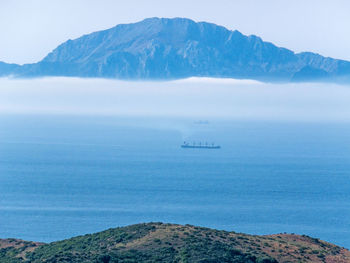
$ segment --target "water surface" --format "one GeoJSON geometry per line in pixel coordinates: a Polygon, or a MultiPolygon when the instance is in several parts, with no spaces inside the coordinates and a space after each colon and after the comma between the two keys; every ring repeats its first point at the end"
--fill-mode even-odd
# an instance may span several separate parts
{"type": "Polygon", "coordinates": [[[350,125],[345,123],[250,122],[212,119],[206,124],[196,124],[197,119],[85,117],[79,116],[1,115],[0,120],[0,238],[12,237],[47,242],[134,223],[156,221],[196,225],[256,234],[267,234],[285,232],[311,235],[350,248],[350,125]],[[183,140],[216,142],[223,147],[219,150],[180,149],[183,140]]]}

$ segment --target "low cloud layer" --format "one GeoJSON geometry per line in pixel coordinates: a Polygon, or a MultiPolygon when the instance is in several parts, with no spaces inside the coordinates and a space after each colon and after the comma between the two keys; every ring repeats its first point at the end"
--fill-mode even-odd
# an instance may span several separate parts
{"type": "Polygon", "coordinates": [[[12,79],[2,78],[0,82],[0,114],[74,114],[136,116],[150,116],[212,118],[228,118],[246,120],[281,120],[304,121],[350,121],[350,86],[344,86],[332,84],[266,84],[253,81],[241,80],[196,78],[167,82],[132,82],[98,79],[60,78],[26,79],[12,79]]]}

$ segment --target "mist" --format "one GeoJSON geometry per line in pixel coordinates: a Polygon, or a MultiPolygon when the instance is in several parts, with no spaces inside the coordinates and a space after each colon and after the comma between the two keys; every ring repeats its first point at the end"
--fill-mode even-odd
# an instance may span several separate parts
{"type": "Polygon", "coordinates": [[[184,117],[202,119],[222,118],[227,119],[253,120],[290,121],[320,121],[329,122],[337,121],[346,122],[350,121],[350,86],[343,85],[314,83],[302,84],[270,84],[247,80],[218,79],[204,78],[191,78],[182,80],[163,82],[139,82],[99,79],[88,79],[56,77],[51,78],[27,79],[18,79],[4,78],[0,79],[0,114],[54,114],[85,115],[167,117],[184,117]]]}

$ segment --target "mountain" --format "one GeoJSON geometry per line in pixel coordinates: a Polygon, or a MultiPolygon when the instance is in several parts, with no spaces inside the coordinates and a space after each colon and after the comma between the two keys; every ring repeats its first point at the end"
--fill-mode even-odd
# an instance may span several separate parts
{"type": "Polygon", "coordinates": [[[11,75],[12,74],[21,67],[19,65],[13,64],[9,64],[2,62],[0,62],[0,77],[5,76],[11,75]]]}
{"type": "Polygon", "coordinates": [[[125,79],[176,79],[196,76],[201,77],[215,77],[255,79],[265,81],[311,81],[315,80],[334,81],[350,80],[350,62],[324,57],[315,53],[307,52],[297,54],[290,50],[276,46],[254,35],[246,36],[237,31],[231,31],[221,26],[204,22],[195,22],[189,19],[181,18],[149,18],[137,23],[118,25],[110,29],[92,33],[73,40],[69,40],[60,45],[39,62],[15,67],[11,70],[0,67],[0,75],[13,74],[19,77],[57,76],[97,77],[125,79]]]}
{"type": "Polygon", "coordinates": [[[47,244],[11,239],[0,240],[0,262],[5,263],[74,262],[94,263],[153,262],[195,262],[208,263],[213,262],[230,263],[266,263],[289,262],[310,262],[343,263],[350,262],[350,251],[320,240],[306,236],[301,236],[293,234],[282,234],[263,236],[259,236],[223,231],[200,227],[158,223],[147,223],[112,229],[97,233],[80,236],[65,240],[47,244]]]}

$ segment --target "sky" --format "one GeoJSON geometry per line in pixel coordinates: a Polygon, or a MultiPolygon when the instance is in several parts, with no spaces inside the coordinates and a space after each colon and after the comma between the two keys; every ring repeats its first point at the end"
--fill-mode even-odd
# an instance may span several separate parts
{"type": "Polygon", "coordinates": [[[23,64],[37,62],[61,43],[69,39],[73,39],[88,33],[113,27],[118,24],[136,22],[148,17],[186,17],[198,21],[212,22],[226,27],[232,30],[236,29],[247,35],[254,34],[260,36],[265,40],[290,49],[296,52],[311,51],[336,58],[350,60],[350,1],[346,0],[193,0],[178,0],[174,1],[160,0],[60,0],[0,0],[0,31],[1,35],[0,48],[0,61],[23,64]]]}

